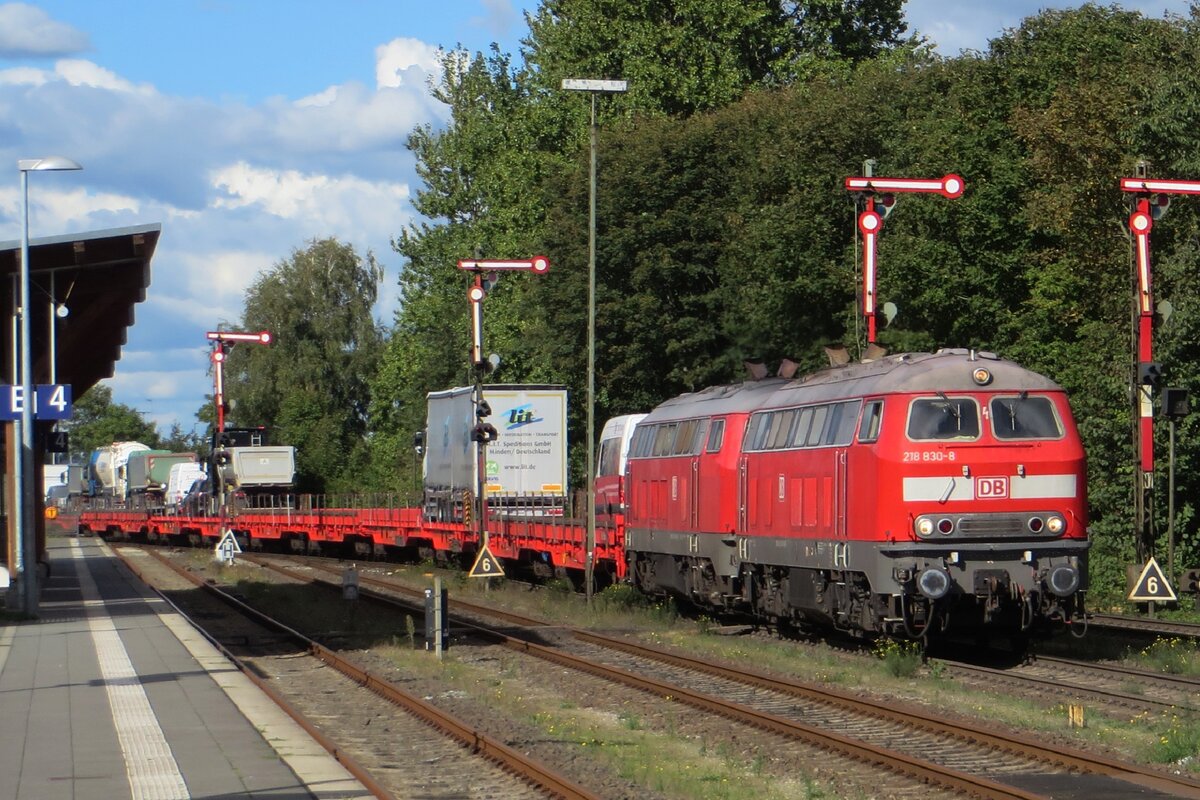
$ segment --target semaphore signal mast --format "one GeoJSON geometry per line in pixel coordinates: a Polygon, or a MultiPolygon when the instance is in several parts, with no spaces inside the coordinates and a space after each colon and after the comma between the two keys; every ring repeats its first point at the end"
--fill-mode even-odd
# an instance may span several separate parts
{"type": "Polygon", "coordinates": [[[885,218],[895,204],[894,193],[935,193],[953,200],[962,195],[964,188],[963,178],[955,174],[949,174],[937,179],[894,178],[872,176],[873,161],[868,161],[864,166],[866,175],[859,177],[849,177],[845,179],[845,188],[865,198],[865,208],[858,216],[858,227],[863,236],[862,269],[863,279],[862,312],[866,320],[868,344],[876,344],[876,298],[877,240],[885,218]],[[883,213],[876,210],[877,201],[883,213]]]}

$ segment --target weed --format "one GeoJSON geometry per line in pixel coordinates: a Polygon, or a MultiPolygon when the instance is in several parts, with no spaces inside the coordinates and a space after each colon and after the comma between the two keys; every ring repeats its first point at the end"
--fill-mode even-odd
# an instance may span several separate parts
{"type": "Polygon", "coordinates": [[[630,584],[624,583],[616,583],[607,587],[598,595],[603,607],[607,609],[624,610],[646,606],[647,602],[646,597],[630,584]]]}
{"type": "Polygon", "coordinates": [[[1174,719],[1169,727],[1154,744],[1149,759],[1158,763],[1177,764],[1194,769],[1195,765],[1190,763],[1196,759],[1196,754],[1200,752],[1200,723],[1174,719]]]}
{"type": "Polygon", "coordinates": [[[547,593],[554,595],[563,597],[572,595],[574,592],[574,588],[569,580],[562,578],[554,578],[545,582],[544,587],[547,593]]]}
{"type": "Polygon", "coordinates": [[[1160,638],[1140,653],[1140,658],[1153,670],[1167,674],[1184,675],[1200,674],[1200,652],[1195,644],[1179,638],[1160,638]]]}
{"type": "Polygon", "coordinates": [[[884,638],[877,641],[874,647],[875,656],[883,661],[887,672],[894,677],[904,678],[913,677],[921,663],[922,658],[920,644],[914,641],[900,641],[888,638],[884,638]]]}

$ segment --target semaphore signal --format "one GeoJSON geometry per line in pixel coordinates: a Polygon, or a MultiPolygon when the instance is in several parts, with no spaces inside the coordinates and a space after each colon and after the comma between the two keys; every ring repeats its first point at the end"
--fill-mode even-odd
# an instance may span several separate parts
{"type": "Polygon", "coordinates": [[[862,258],[863,278],[863,314],[866,319],[868,343],[874,344],[876,340],[876,299],[877,239],[882,227],[884,218],[894,203],[894,198],[889,198],[884,202],[885,211],[883,215],[876,211],[876,195],[882,195],[881,200],[892,193],[928,193],[939,194],[950,199],[958,198],[963,193],[965,186],[963,179],[952,173],[937,179],[892,178],[871,176],[849,177],[845,179],[845,189],[860,193],[866,196],[866,206],[858,218],[858,227],[863,236],[863,254],[862,258]]]}

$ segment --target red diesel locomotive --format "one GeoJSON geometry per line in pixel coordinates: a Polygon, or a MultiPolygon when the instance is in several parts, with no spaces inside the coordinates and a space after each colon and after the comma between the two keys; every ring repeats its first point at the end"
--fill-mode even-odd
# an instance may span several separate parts
{"type": "Polygon", "coordinates": [[[721,611],[748,611],[784,627],[831,626],[850,632],[916,636],[953,630],[1030,630],[1055,621],[1083,627],[1088,551],[1085,456],[1065,393],[1055,382],[990,353],[947,348],[932,354],[904,354],[826,369],[797,379],[773,378],[686,394],[661,404],[638,425],[629,453],[625,545],[627,578],[644,592],[677,595],[721,611]]]}

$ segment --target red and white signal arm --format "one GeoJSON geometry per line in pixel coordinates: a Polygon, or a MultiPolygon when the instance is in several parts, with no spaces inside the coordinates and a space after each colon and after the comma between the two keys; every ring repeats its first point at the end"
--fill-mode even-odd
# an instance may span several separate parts
{"type": "Polygon", "coordinates": [[[267,331],[263,331],[255,333],[228,332],[224,331],[216,331],[214,332],[207,332],[206,336],[210,340],[228,342],[249,342],[263,344],[269,344],[272,340],[272,334],[267,331]]]}
{"type": "Polygon", "coordinates": [[[1134,192],[1178,194],[1200,194],[1200,181],[1170,180],[1161,180],[1142,178],[1121,178],[1120,183],[1121,191],[1134,192]]]}
{"type": "Polygon", "coordinates": [[[961,196],[965,187],[964,180],[956,174],[950,173],[938,179],[887,178],[883,177],[848,177],[845,181],[845,188],[853,191],[936,193],[952,199],[961,196]]]}
{"type": "Polygon", "coordinates": [[[528,259],[519,260],[469,259],[460,260],[456,263],[459,269],[475,271],[531,271],[537,274],[543,274],[549,271],[550,264],[547,257],[539,255],[528,259]]]}

